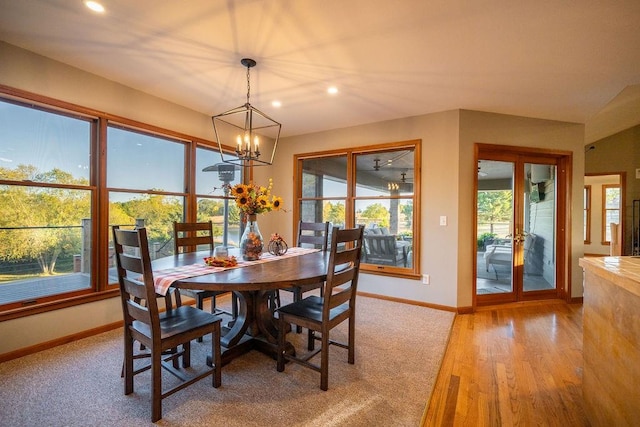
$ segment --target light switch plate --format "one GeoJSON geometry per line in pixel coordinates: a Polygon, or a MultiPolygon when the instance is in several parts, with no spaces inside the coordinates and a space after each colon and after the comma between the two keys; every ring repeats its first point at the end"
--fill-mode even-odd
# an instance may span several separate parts
{"type": "Polygon", "coordinates": [[[445,216],[440,216],[440,226],[446,226],[447,224],[447,217],[445,216]]]}

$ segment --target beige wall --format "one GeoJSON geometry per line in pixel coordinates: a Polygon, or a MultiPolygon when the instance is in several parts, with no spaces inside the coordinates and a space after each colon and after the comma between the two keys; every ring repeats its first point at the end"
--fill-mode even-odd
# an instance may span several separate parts
{"type": "MultiPolygon", "coordinates": [[[[470,245],[474,212],[473,179],[476,169],[473,159],[473,143],[478,142],[549,148],[574,151],[573,180],[574,200],[573,231],[573,296],[582,296],[582,273],[576,260],[582,253],[582,233],[581,198],[583,182],[583,152],[584,127],[580,125],[469,111],[457,110],[281,139],[273,167],[255,168],[255,181],[264,182],[270,177],[274,179],[274,193],[283,197],[288,212],[274,212],[261,216],[260,225],[263,234],[278,232],[292,242],[293,155],[297,153],[416,139],[422,139],[422,183],[421,235],[422,255],[419,261],[421,273],[431,275],[431,285],[423,285],[420,281],[364,274],[360,281],[361,291],[452,307],[471,306],[474,246],[470,245]],[[439,226],[439,216],[448,216],[448,226],[439,226]]],[[[190,110],[0,42],[0,83],[155,125],[208,139],[213,139],[209,116],[190,110]]],[[[0,323],[0,354],[13,350],[68,335],[121,319],[120,307],[115,299],[0,323]]]]}
{"type": "MultiPolygon", "coordinates": [[[[636,169],[640,167],[640,126],[635,126],[588,145],[587,147],[594,146],[593,150],[587,151],[585,155],[585,173],[625,173],[626,177],[625,184],[625,212],[623,226],[624,239],[623,255],[632,255],[633,208],[633,200],[640,200],[640,179],[636,178],[636,169]]],[[[636,217],[636,229],[640,226],[636,217]]]]}
{"type": "Polygon", "coordinates": [[[145,93],[130,88],[67,65],[30,52],[0,41],[0,84],[36,93],[107,113],[120,116],[194,136],[210,140],[214,138],[210,117],[145,93]]]}
{"type": "MultiPolygon", "coordinates": [[[[293,155],[299,153],[418,139],[422,140],[422,180],[421,241],[422,259],[418,261],[422,273],[431,275],[430,285],[423,285],[420,280],[412,280],[373,275],[365,275],[359,282],[359,289],[368,292],[453,307],[457,306],[457,281],[456,269],[458,253],[457,241],[458,203],[455,193],[458,183],[457,141],[458,137],[458,111],[445,112],[311,134],[284,139],[279,145],[276,162],[278,167],[267,170],[261,169],[256,171],[259,180],[274,179],[274,192],[284,197],[286,207],[291,208],[294,193],[293,174],[293,155]],[[448,215],[449,225],[442,227],[438,225],[440,215],[448,215]]],[[[293,218],[290,208],[288,213],[271,213],[260,218],[261,231],[269,233],[280,232],[287,241],[292,241],[293,218]]]]}

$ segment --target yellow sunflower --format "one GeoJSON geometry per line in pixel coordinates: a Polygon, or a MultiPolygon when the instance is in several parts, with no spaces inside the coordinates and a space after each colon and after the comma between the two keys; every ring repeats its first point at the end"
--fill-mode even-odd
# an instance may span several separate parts
{"type": "Polygon", "coordinates": [[[283,201],[281,197],[274,196],[271,203],[273,210],[278,210],[281,208],[283,201]]]}
{"type": "Polygon", "coordinates": [[[259,195],[257,199],[257,203],[259,207],[266,209],[269,207],[269,202],[267,196],[263,195],[259,195]]]}
{"type": "Polygon", "coordinates": [[[245,196],[240,196],[236,198],[236,203],[238,207],[242,209],[244,207],[249,203],[249,198],[245,196]]]}
{"type": "Polygon", "coordinates": [[[247,185],[243,184],[238,184],[233,187],[232,192],[234,197],[238,198],[238,197],[246,195],[248,191],[248,189],[247,185]]]}

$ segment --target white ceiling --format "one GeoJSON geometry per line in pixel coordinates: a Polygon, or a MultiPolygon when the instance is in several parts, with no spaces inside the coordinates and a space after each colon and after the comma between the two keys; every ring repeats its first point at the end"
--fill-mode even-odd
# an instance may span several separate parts
{"type": "Polygon", "coordinates": [[[251,70],[251,104],[282,123],[282,136],[287,136],[454,109],[469,109],[581,123],[587,123],[587,142],[640,123],[640,0],[556,0],[519,1],[507,0],[189,0],[102,0],[107,12],[100,16],[86,9],[81,0],[0,0],[0,39],[7,42],[207,114],[217,114],[243,104],[246,99],[246,69],[239,63],[242,57],[254,58],[259,64],[251,70]],[[329,96],[325,91],[330,84],[339,87],[339,95],[329,96]],[[276,98],[283,103],[278,110],[270,105],[276,98]],[[628,114],[617,114],[620,105],[628,114]]]}

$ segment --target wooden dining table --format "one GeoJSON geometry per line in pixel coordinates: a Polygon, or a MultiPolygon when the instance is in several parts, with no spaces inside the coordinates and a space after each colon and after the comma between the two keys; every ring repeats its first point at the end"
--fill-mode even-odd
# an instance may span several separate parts
{"type": "MultiPolygon", "coordinates": [[[[193,277],[178,279],[170,285],[179,289],[186,289],[220,291],[231,291],[236,295],[239,304],[237,318],[229,322],[224,329],[221,339],[223,365],[235,358],[253,349],[260,351],[275,358],[277,354],[277,344],[278,328],[270,303],[278,289],[287,288],[293,285],[302,285],[322,282],[326,280],[329,252],[317,251],[295,256],[280,257],[271,261],[246,265],[233,268],[193,277]]],[[[208,251],[200,251],[156,259],[152,263],[153,272],[196,264],[204,264],[203,258],[213,255],[208,251]]],[[[295,353],[292,343],[287,343],[286,352],[295,353]]]]}

